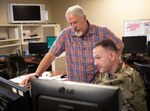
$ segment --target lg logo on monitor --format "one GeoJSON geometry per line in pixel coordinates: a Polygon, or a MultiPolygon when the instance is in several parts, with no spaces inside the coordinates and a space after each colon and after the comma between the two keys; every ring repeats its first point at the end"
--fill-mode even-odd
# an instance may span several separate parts
{"type": "Polygon", "coordinates": [[[64,87],[60,87],[62,88],[59,88],[59,93],[64,94],[75,94],[75,90],[71,89],[65,89],[64,87]]]}

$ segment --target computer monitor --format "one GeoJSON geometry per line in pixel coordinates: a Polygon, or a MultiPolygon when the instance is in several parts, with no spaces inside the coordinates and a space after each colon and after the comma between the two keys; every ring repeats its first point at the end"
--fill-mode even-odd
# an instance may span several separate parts
{"type": "Polygon", "coordinates": [[[126,36],[122,37],[122,40],[124,44],[123,54],[131,54],[133,56],[137,56],[139,54],[144,54],[142,55],[146,54],[146,48],[147,36],[126,36]]]}
{"type": "Polygon", "coordinates": [[[147,48],[147,56],[150,56],[150,41],[148,41],[147,48]]]}
{"type": "Polygon", "coordinates": [[[23,87],[21,87],[14,83],[1,77],[0,78],[0,111],[32,111],[31,97],[30,94],[29,90],[23,87]]]}
{"type": "Polygon", "coordinates": [[[56,39],[56,36],[47,36],[46,40],[47,38],[46,42],[47,40],[48,45],[48,49],[50,49],[51,48],[53,44],[56,39]]]}
{"type": "Polygon", "coordinates": [[[50,111],[48,110],[55,111],[120,111],[120,101],[119,103],[120,98],[119,93],[120,95],[120,89],[117,87],[108,86],[100,85],[85,83],[81,83],[68,81],[48,80],[37,79],[33,79],[32,81],[31,79],[31,85],[32,89],[31,90],[32,95],[33,111],[50,111]]]}
{"type": "Polygon", "coordinates": [[[29,42],[28,44],[29,54],[35,54],[37,57],[42,58],[44,54],[45,55],[48,51],[48,46],[47,42],[29,42]]]}

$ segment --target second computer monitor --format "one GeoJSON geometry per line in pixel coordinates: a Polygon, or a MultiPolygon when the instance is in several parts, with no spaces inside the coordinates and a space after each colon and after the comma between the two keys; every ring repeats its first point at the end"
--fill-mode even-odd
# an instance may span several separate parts
{"type": "Polygon", "coordinates": [[[121,38],[123,39],[122,40],[124,44],[123,54],[131,54],[132,56],[136,56],[138,54],[146,54],[146,46],[147,48],[146,44],[147,40],[147,36],[125,36],[121,38]]]}
{"type": "Polygon", "coordinates": [[[50,49],[51,48],[53,44],[56,39],[56,36],[49,36],[45,39],[48,39],[46,40],[48,44],[48,48],[50,49]]]}
{"type": "Polygon", "coordinates": [[[147,56],[150,56],[150,41],[148,41],[147,48],[147,56]]]}
{"type": "Polygon", "coordinates": [[[30,42],[28,45],[29,53],[32,54],[38,55],[40,57],[48,52],[48,46],[47,42],[30,42]]]}

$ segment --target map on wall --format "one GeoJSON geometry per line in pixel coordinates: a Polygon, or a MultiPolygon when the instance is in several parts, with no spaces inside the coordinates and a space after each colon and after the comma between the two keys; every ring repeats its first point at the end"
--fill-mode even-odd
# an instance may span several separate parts
{"type": "Polygon", "coordinates": [[[146,35],[147,37],[147,41],[150,41],[150,20],[127,20],[125,21],[124,22],[124,36],[135,36],[146,35]]]}

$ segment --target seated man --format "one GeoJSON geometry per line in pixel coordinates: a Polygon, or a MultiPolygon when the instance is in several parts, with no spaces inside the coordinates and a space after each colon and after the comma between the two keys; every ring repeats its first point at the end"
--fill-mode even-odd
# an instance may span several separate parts
{"type": "Polygon", "coordinates": [[[144,83],[142,79],[137,71],[130,67],[125,65],[119,58],[118,51],[114,43],[110,40],[102,40],[104,41],[100,41],[96,44],[95,45],[93,50],[94,64],[98,67],[100,74],[96,75],[95,76],[94,80],[92,82],[96,84],[102,84],[107,85],[116,86],[120,87],[121,91],[121,111],[147,111],[146,96],[145,88],[144,83]]]}

